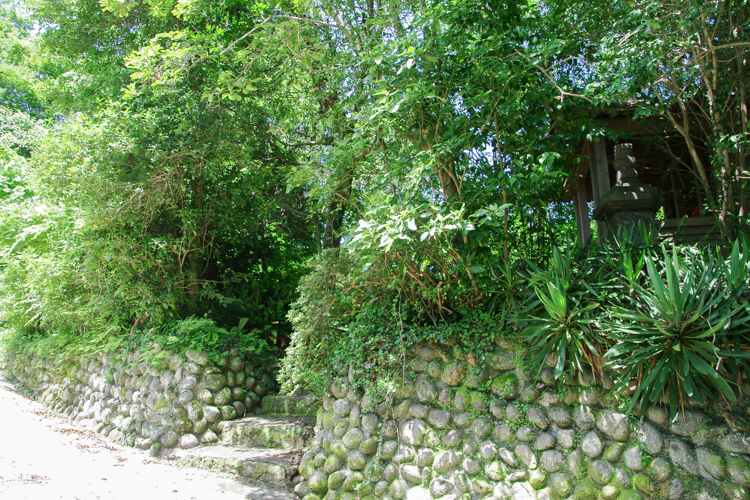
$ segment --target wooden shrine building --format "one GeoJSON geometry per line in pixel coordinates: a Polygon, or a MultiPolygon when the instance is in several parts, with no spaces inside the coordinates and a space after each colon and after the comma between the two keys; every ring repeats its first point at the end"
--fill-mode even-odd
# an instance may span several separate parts
{"type": "MultiPolygon", "coordinates": [[[[576,149],[576,156],[583,160],[571,169],[566,185],[569,195],[573,199],[581,246],[591,237],[589,209],[589,202],[593,201],[597,230],[600,238],[605,238],[622,228],[634,227],[638,221],[650,223],[659,231],[661,237],[679,244],[695,244],[715,242],[721,240],[721,231],[716,217],[702,212],[705,198],[702,187],[696,175],[691,157],[683,138],[676,134],[671,137],[663,133],[664,128],[645,125],[643,121],[631,119],[632,112],[617,110],[596,117],[625,139],[616,143],[604,138],[596,142],[581,142],[576,149]]],[[[707,157],[703,141],[694,141],[703,149],[699,152],[707,157]]]]}

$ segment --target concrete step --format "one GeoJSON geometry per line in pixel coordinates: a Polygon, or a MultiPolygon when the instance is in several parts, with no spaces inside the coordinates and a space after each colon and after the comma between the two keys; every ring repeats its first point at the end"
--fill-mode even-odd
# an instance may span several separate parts
{"type": "Polygon", "coordinates": [[[267,415],[302,416],[315,417],[321,405],[319,401],[313,396],[293,396],[267,395],[262,399],[261,413],[267,415]]]}
{"type": "Polygon", "coordinates": [[[277,497],[268,498],[286,498],[293,486],[298,472],[298,466],[304,451],[263,448],[254,448],[222,444],[200,446],[186,450],[176,450],[171,457],[182,465],[238,475],[241,478],[250,483],[283,490],[277,497]]]}
{"type": "Polygon", "coordinates": [[[255,447],[292,449],[296,450],[309,448],[314,435],[315,418],[308,417],[274,416],[257,415],[255,416],[226,422],[223,428],[221,440],[222,444],[255,447]]]}

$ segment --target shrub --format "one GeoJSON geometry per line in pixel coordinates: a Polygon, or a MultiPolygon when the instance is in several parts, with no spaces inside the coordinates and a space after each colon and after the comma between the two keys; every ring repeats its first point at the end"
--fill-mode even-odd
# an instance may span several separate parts
{"type": "MultiPolygon", "coordinates": [[[[564,254],[554,247],[548,270],[536,268],[529,279],[535,290],[536,301],[529,300],[525,311],[532,311],[530,318],[521,313],[516,318],[517,323],[527,325],[521,333],[521,338],[528,343],[533,353],[532,365],[539,371],[544,367],[545,361],[551,354],[554,361],[554,377],[558,380],[566,371],[571,377],[589,367],[595,375],[601,375],[602,356],[606,348],[606,340],[598,328],[599,295],[585,280],[590,260],[583,259],[583,265],[576,263],[569,250],[564,254]]],[[[601,274],[595,285],[603,286],[601,274]]]]}
{"type": "MultiPolygon", "coordinates": [[[[645,258],[649,286],[636,286],[637,295],[629,301],[630,308],[616,308],[608,325],[617,342],[607,353],[610,365],[619,371],[623,383],[637,378],[638,384],[630,406],[653,404],[662,399],[668,402],[672,414],[690,398],[702,403],[706,396],[716,400],[722,397],[731,403],[735,400],[735,395],[726,376],[722,372],[722,364],[732,362],[735,369],[750,357],[746,352],[749,315],[746,301],[740,300],[748,284],[735,279],[736,275],[726,274],[726,266],[710,252],[702,259],[694,257],[683,259],[674,248],[671,255],[665,249],[661,263],[651,256],[645,258]]],[[[741,256],[739,243],[735,243],[732,260],[738,268],[747,257],[747,253],[741,256]]]]}

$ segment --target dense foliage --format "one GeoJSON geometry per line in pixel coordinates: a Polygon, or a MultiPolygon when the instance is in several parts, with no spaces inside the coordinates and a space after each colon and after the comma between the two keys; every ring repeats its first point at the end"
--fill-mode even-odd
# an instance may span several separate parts
{"type": "Polygon", "coordinates": [[[571,251],[554,250],[548,266],[537,266],[531,261],[515,263],[512,281],[497,273],[497,288],[488,298],[490,312],[462,310],[451,323],[423,314],[424,300],[411,301],[396,282],[385,282],[354,253],[340,257],[331,252],[323,255],[314,271],[301,281],[300,295],[291,312],[296,336],[282,364],[282,379],[287,391],[302,388],[325,389],[328,374],[350,370],[359,384],[401,376],[410,351],[427,341],[454,347],[454,356],[480,366],[496,339],[502,339],[528,355],[529,376],[537,376],[542,369],[551,365],[554,379],[602,378],[606,369],[622,388],[636,386],[631,405],[645,406],[662,400],[674,414],[691,400],[720,399],[735,401],[750,366],[750,240],[744,236],[729,248],[677,248],[646,239],[647,243],[623,242],[571,251]]]}
{"type": "MultiPolygon", "coordinates": [[[[673,369],[678,361],[659,354],[659,334],[681,328],[700,361],[688,360],[699,373],[726,368],[710,360],[703,334],[714,329],[715,313],[731,337],[711,336],[733,377],[741,376],[745,335],[736,302],[747,283],[729,292],[723,255],[633,251],[593,248],[586,258],[562,250],[576,238],[569,175],[582,161],[581,141],[629,140],[596,117],[621,108],[646,125],[671,162],[685,159],[667,148],[681,141],[691,160],[681,167],[701,189],[702,211],[717,213],[726,242],[746,232],[749,212],[747,100],[750,27],[747,2],[587,2],[586,8],[568,1],[526,2],[367,0],[210,1],[206,0],[29,0],[26,4],[2,3],[0,42],[0,238],[2,242],[0,313],[7,342],[15,348],[29,342],[46,351],[73,348],[88,352],[125,346],[170,345],[174,348],[243,349],[259,354],[289,352],[281,371],[289,389],[309,389],[327,373],[355,362],[363,372],[374,366],[393,366],[406,347],[427,339],[469,342],[477,352],[496,335],[523,334],[539,352],[535,361],[557,354],[557,375],[592,368],[598,374],[607,351],[611,363],[640,348],[673,369]],[[601,334],[604,320],[614,332],[639,327],[643,332],[642,346],[625,346],[601,334]],[[683,300],[674,283],[716,293],[681,304],[680,315],[663,303],[683,300]],[[643,320],[652,313],[671,314],[672,327],[643,320]]],[[[678,375],[659,379],[641,398],[692,394],[678,375]]],[[[717,378],[691,382],[730,394],[717,378]]]]}

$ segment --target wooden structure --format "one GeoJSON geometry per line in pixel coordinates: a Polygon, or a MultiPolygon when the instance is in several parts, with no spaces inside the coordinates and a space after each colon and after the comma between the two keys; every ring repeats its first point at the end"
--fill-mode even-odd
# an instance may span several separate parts
{"type": "MultiPolygon", "coordinates": [[[[701,213],[704,197],[702,189],[693,171],[692,161],[682,138],[678,136],[669,137],[655,127],[651,127],[631,118],[628,111],[617,110],[596,118],[627,138],[618,143],[631,143],[638,183],[657,189],[663,201],[659,204],[664,217],[660,233],[662,237],[679,244],[692,244],[718,241],[722,237],[715,216],[701,213]]],[[[597,142],[581,142],[576,149],[576,157],[581,160],[571,169],[567,184],[569,196],[574,202],[580,242],[582,246],[591,238],[589,202],[593,201],[594,211],[597,216],[596,227],[600,239],[605,239],[609,236],[611,223],[598,213],[610,192],[617,184],[617,170],[615,166],[615,143],[607,139],[602,139],[597,142]]]]}

